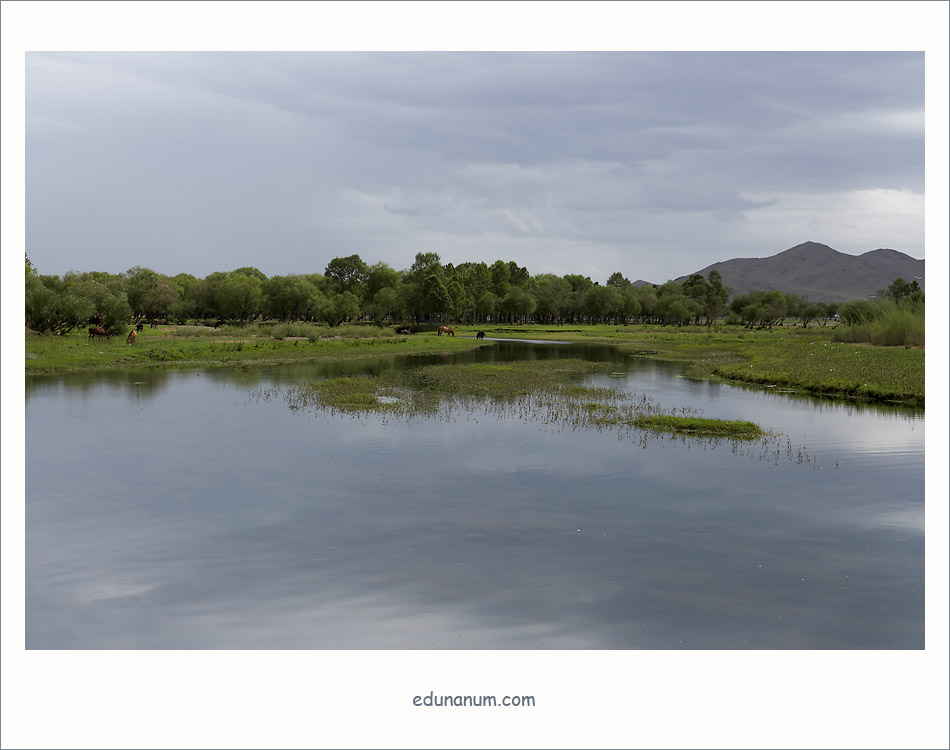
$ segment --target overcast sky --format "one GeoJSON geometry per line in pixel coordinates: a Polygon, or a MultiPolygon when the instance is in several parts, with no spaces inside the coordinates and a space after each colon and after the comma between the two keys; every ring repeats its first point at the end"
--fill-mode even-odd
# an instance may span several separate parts
{"type": "Polygon", "coordinates": [[[885,246],[924,258],[924,53],[631,52],[497,53],[410,52],[406,53],[30,53],[26,57],[27,252],[41,273],[61,274],[71,269],[122,272],[139,264],[170,275],[185,272],[200,276],[250,265],[269,275],[322,272],[330,258],[358,253],[364,260],[408,269],[417,252],[438,252],[444,262],[513,260],[533,273],[580,273],[602,282],[615,270],[634,280],[664,281],[733,257],[766,257],[810,239],[854,255],[885,246]]]}

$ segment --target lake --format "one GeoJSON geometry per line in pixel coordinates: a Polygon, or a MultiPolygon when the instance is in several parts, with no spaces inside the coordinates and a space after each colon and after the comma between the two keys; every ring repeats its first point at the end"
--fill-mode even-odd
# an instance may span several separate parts
{"type": "Polygon", "coordinates": [[[26,644],[28,649],[922,649],[924,645],[924,411],[842,403],[687,379],[682,366],[635,358],[609,345],[500,343],[450,357],[366,360],[332,365],[186,371],[134,370],[26,379],[26,644]],[[564,428],[493,408],[465,407],[434,418],[401,418],[289,408],[281,394],[310,378],[444,361],[491,361],[576,356],[611,362],[610,375],[594,375],[589,382],[647,396],[667,408],[693,408],[708,417],[751,420],[778,434],[767,446],[656,435],[633,430],[564,428]]]}

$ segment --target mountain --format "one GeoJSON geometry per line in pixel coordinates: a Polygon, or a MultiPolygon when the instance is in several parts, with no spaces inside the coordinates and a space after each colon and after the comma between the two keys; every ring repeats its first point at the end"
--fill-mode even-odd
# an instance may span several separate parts
{"type": "MultiPolygon", "coordinates": [[[[813,242],[806,242],[773,256],[762,258],[737,258],[712,264],[696,272],[707,278],[713,268],[721,274],[724,285],[732,289],[733,294],[741,294],[754,290],[778,290],[807,297],[809,301],[839,302],[856,298],[869,297],[886,288],[899,276],[909,282],[916,280],[924,290],[924,262],[892,249],[878,249],[856,256],[839,252],[826,245],[813,242]]],[[[689,276],[681,276],[674,281],[683,282],[689,276]]]]}

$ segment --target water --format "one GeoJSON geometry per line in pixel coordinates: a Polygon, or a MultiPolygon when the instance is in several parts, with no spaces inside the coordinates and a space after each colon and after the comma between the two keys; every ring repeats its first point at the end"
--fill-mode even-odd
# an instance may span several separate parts
{"type": "Polygon", "coordinates": [[[613,377],[597,376],[593,382],[647,395],[665,407],[691,407],[710,417],[749,419],[782,434],[770,450],[613,431],[563,429],[472,409],[441,419],[389,419],[291,411],[281,398],[256,398],[254,393],[320,375],[406,366],[398,359],[255,371],[120,372],[28,380],[26,412],[26,639],[30,649],[917,649],[924,648],[924,417],[920,411],[842,404],[685,379],[677,366],[634,359],[611,347],[500,344],[459,356],[463,359],[582,356],[613,361],[613,377]]]}

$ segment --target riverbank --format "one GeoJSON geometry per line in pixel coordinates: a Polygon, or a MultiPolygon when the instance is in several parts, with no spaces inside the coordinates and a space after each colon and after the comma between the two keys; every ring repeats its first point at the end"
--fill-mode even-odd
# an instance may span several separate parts
{"type": "Polygon", "coordinates": [[[456,337],[437,336],[434,330],[405,335],[372,326],[343,326],[330,329],[313,327],[309,334],[276,339],[265,326],[232,327],[216,330],[205,326],[163,326],[143,329],[132,346],[120,338],[88,341],[85,332],[61,336],[25,336],[25,375],[57,374],[80,370],[138,367],[244,367],[329,361],[367,357],[452,352],[490,344],[492,339],[525,339],[613,343],[633,356],[688,362],[690,377],[729,381],[844,399],[924,405],[924,350],[919,348],[883,347],[833,342],[831,327],[779,327],[759,332],[736,326],[693,328],[638,326],[541,326],[455,327],[456,337]],[[487,341],[475,340],[476,331],[483,330],[487,341]]]}

